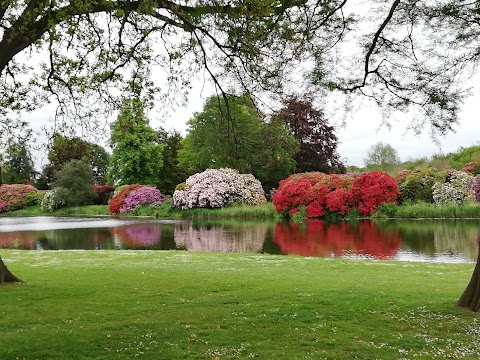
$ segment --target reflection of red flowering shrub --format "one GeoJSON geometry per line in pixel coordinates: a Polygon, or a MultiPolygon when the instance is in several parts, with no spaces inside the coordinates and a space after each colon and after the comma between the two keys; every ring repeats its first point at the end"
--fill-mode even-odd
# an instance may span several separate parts
{"type": "Polygon", "coordinates": [[[357,203],[360,213],[366,216],[373,214],[378,206],[384,203],[390,202],[395,203],[398,197],[398,185],[392,177],[385,172],[379,172],[375,171],[373,172],[363,173],[353,180],[352,186],[351,190],[357,203]]]}
{"type": "Polygon", "coordinates": [[[124,204],[125,200],[132,191],[138,189],[143,186],[139,184],[130,184],[132,185],[127,185],[122,187],[120,191],[111,198],[109,204],[109,209],[110,213],[115,214],[121,213],[120,212],[120,210],[124,204]]]}
{"type": "Polygon", "coordinates": [[[0,236],[0,248],[6,248],[29,249],[33,249],[36,242],[36,234],[32,232],[29,233],[25,232],[17,233],[19,232],[2,232],[0,236]]]}
{"type": "Polygon", "coordinates": [[[283,254],[296,254],[304,256],[329,257],[330,256],[341,256],[351,252],[358,255],[363,255],[383,259],[392,257],[396,254],[400,247],[400,238],[398,234],[380,231],[373,222],[363,221],[356,226],[343,222],[331,224],[326,224],[320,220],[308,220],[305,227],[300,227],[294,223],[286,224],[278,223],[275,228],[273,241],[278,244],[283,254]]]}
{"type": "Polygon", "coordinates": [[[326,197],[332,190],[341,189],[348,189],[353,181],[353,177],[345,175],[332,174],[328,175],[317,172],[308,173],[295,174],[286,179],[282,180],[276,193],[272,196],[272,200],[276,208],[277,212],[284,213],[288,212],[291,216],[302,206],[306,207],[308,217],[318,217],[324,215],[326,203],[326,197]]]}
{"type": "Polygon", "coordinates": [[[347,212],[351,210],[355,204],[355,200],[353,195],[351,191],[339,188],[329,193],[326,197],[326,205],[329,211],[338,213],[343,215],[347,212]]]}
{"type": "Polygon", "coordinates": [[[142,247],[155,245],[157,243],[161,240],[161,229],[159,224],[139,224],[137,225],[131,225],[124,227],[119,228],[115,230],[115,233],[119,238],[123,245],[130,247],[142,247]]]}

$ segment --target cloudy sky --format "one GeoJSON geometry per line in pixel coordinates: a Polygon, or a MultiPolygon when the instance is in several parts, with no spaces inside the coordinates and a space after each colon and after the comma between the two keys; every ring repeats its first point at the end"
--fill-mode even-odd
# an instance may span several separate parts
{"type": "MultiPolygon", "coordinates": [[[[381,126],[381,117],[375,106],[362,106],[351,113],[344,126],[342,126],[343,117],[339,114],[333,113],[329,114],[328,118],[331,125],[335,125],[337,136],[339,140],[338,152],[344,160],[347,165],[364,166],[363,161],[370,147],[380,141],[387,143],[397,150],[401,161],[426,157],[430,157],[435,154],[445,154],[457,151],[459,147],[466,147],[480,144],[480,123],[477,116],[480,99],[480,91],[474,90],[471,96],[466,99],[460,117],[461,123],[455,128],[456,132],[437,138],[437,144],[432,139],[426,126],[421,135],[417,136],[411,131],[406,131],[412,119],[405,116],[393,122],[390,129],[381,126]]],[[[150,113],[151,124],[153,128],[163,127],[167,130],[176,129],[185,135],[187,127],[186,123],[195,112],[201,111],[206,98],[213,94],[212,90],[199,84],[193,88],[187,106],[173,110],[169,116],[165,117],[160,114],[150,113]]],[[[35,129],[39,128],[54,117],[54,106],[49,106],[26,115],[35,129]]],[[[34,151],[36,166],[40,169],[47,161],[45,151],[34,151]]],[[[41,137],[37,142],[42,142],[41,137]]]]}

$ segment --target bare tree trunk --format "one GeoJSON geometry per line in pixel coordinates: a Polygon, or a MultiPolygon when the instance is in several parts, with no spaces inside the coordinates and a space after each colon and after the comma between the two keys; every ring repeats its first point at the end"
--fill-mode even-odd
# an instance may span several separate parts
{"type": "Polygon", "coordinates": [[[11,273],[5,265],[3,261],[0,256],[0,284],[7,283],[19,283],[24,282],[18,278],[11,273]]]}
{"type": "Polygon", "coordinates": [[[477,262],[475,267],[470,281],[459,300],[457,302],[457,306],[468,308],[475,312],[479,312],[480,308],[480,234],[478,238],[479,242],[479,248],[477,258],[477,262]]]}

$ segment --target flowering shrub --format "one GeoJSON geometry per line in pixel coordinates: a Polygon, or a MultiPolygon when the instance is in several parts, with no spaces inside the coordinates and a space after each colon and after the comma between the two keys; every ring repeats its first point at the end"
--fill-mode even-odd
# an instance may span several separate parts
{"type": "Polygon", "coordinates": [[[92,185],[95,193],[94,201],[95,205],[104,205],[108,204],[109,198],[113,195],[114,191],[114,187],[113,187],[109,185],[94,185],[96,184],[92,185]]]}
{"type": "Polygon", "coordinates": [[[124,204],[120,209],[120,213],[132,211],[138,206],[154,203],[160,203],[165,201],[165,198],[162,197],[160,191],[155,188],[148,186],[143,186],[138,189],[131,191],[124,200],[124,204]]]}
{"type": "Polygon", "coordinates": [[[355,200],[352,192],[344,189],[338,188],[326,195],[326,206],[329,211],[338,213],[342,215],[349,211],[353,208],[355,204],[355,200]]]}
{"type": "Polygon", "coordinates": [[[0,186],[0,212],[9,211],[22,208],[28,205],[33,205],[34,203],[33,198],[28,195],[39,191],[36,188],[30,185],[16,184],[5,184],[0,186]]]}
{"type": "Polygon", "coordinates": [[[373,172],[363,173],[354,179],[352,185],[351,190],[358,207],[359,212],[364,216],[368,216],[374,213],[379,205],[390,202],[391,203],[396,203],[399,194],[398,185],[394,179],[384,171],[373,171],[373,172]]]}
{"type": "Polygon", "coordinates": [[[403,171],[397,174],[396,178],[399,185],[400,199],[401,202],[408,201],[421,201],[429,203],[433,203],[433,185],[438,182],[444,179],[446,175],[445,172],[440,172],[432,168],[427,169],[410,171],[406,173],[403,171]]]}
{"type": "Polygon", "coordinates": [[[120,209],[124,206],[125,202],[125,200],[132,191],[139,189],[139,188],[143,186],[139,184],[130,184],[132,185],[127,185],[119,186],[114,192],[114,196],[110,199],[109,204],[109,209],[110,213],[115,214],[116,214],[120,213],[120,209]]]}
{"type": "MultiPolygon", "coordinates": [[[[327,197],[329,193],[338,190],[348,191],[354,179],[352,175],[325,174],[318,172],[305,173],[295,174],[281,181],[278,189],[272,196],[272,201],[276,208],[276,212],[292,215],[296,213],[300,207],[305,206],[309,218],[324,216],[327,205],[327,197]]],[[[331,202],[331,206],[335,208],[334,201],[332,196],[331,202]]]]}
{"type": "Polygon", "coordinates": [[[474,191],[476,201],[480,201],[480,176],[476,176],[478,177],[475,177],[475,180],[472,186],[472,190],[474,191]]]}
{"type": "Polygon", "coordinates": [[[173,195],[173,206],[183,209],[200,208],[219,208],[234,203],[239,202],[245,204],[252,205],[266,202],[265,195],[260,182],[251,174],[241,174],[235,170],[227,168],[209,169],[191,176],[186,180],[186,185],[184,190],[176,190],[173,195]]]}
{"type": "Polygon", "coordinates": [[[433,198],[436,205],[460,204],[466,201],[475,201],[475,193],[473,189],[475,182],[475,177],[468,173],[461,171],[453,170],[447,175],[445,183],[438,182],[433,185],[433,198]]]}
{"type": "Polygon", "coordinates": [[[55,188],[46,192],[41,202],[40,206],[43,211],[49,212],[53,212],[54,210],[65,206],[67,202],[68,194],[68,189],[60,187],[55,188]]]}
{"type": "Polygon", "coordinates": [[[474,161],[472,162],[466,163],[463,168],[462,171],[470,173],[474,175],[480,174],[480,162],[478,161],[474,161]]]}

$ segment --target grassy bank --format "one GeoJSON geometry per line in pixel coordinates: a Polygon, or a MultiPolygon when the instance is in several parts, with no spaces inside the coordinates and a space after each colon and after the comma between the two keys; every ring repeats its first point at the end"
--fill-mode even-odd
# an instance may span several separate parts
{"type": "MultiPolygon", "coordinates": [[[[269,203],[253,206],[238,205],[219,209],[194,209],[186,210],[172,209],[169,202],[165,202],[159,208],[154,208],[147,206],[141,206],[135,209],[133,212],[121,214],[123,216],[146,216],[165,219],[188,219],[192,218],[207,219],[277,219],[281,217],[275,210],[273,204],[269,203]]],[[[380,207],[372,218],[446,218],[480,218],[480,203],[444,206],[438,206],[433,204],[421,203],[416,204],[409,204],[399,205],[387,204],[380,207]]],[[[98,215],[110,215],[109,210],[107,205],[91,205],[78,207],[58,209],[51,213],[43,212],[39,206],[33,206],[22,209],[1,214],[1,216],[36,216],[47,215],[62,216],[85,215],[89,216],[98,215]]]]}
{"type": "Polygon", "coordinates": [[[0,304],[0,360],[19,359],[210,359],[429,359],[436,358],[475,359],[480,358],[480,315],[457,308],[454,304],[468,282],[473,264],[439,264],[304,258],[285,256],[220,254],[146,251],[73,251],[38,252],[1,250],[2,258],[16,275],[26,280],[26,284],[1,286],[2,300],[0,304]]]}

